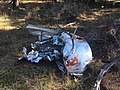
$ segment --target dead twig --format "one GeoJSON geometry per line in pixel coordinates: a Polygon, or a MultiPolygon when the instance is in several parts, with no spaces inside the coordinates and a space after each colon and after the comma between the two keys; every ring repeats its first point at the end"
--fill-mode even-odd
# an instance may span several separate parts
{"type": "Polygon", "coordinates": [[[69,23],[65,25],[58,25],[59,27],[64,28],[68,27],[72,27],[77,24],[75,23],[77,22],[72,22],[70,23],[69,23]]]}
{"type": "Polygon", "coordinates": [[[100,90],[100,86],[101,80],[102,80],[104,75],[113,65],[118,63],[119,61],[120,63],[120,57],[117,57],[117,58],[113,60],[113,61],[109,63],[104,65],[104,66],[101,70],[98,76],[95,84],[92,90],[100,90]]]}
{"type": "Polygon", "coordinates": [[[120,49],[120,43],[116,36],[116,29],[112,29],[110,30],[111,34],[115,40],[116,42],[119,46],[120,49]]]}

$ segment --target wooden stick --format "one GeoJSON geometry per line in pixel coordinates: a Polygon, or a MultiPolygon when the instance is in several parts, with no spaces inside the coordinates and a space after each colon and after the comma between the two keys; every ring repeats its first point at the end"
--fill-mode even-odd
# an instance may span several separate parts
{"type": "Polygon", "coordinates": [[[119,61],[120,63],[120,57],[116,57],[118,58],[115,58],[112,62],[105,64],[103,68],[101,70],[98,76],[95,84],[92,90],[100,90],[100,86],[101,80],[102,80],[104,75],[113,65],[118,63],[119,61]]]}

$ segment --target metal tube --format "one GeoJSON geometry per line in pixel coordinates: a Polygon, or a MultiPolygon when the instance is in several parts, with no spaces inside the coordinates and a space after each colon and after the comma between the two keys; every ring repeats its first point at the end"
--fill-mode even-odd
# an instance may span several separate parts
{"type": "Polygon", "coordinates": [[[30,24],[25,27],[29,29],[34,29],[39,31],[48,32],[54,34],[58,34],[60,32],[57,30],[55,30],[47,28],[43,28],[33,25],[30,24]]]}

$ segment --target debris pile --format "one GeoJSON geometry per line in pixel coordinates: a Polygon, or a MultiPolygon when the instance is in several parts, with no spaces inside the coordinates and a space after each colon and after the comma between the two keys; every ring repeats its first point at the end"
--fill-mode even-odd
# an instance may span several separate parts
{"type": "Polygon", "coordinates": [[[33,25],[28,24],[26,28],[29,29],[29,33],[33,35],[38,36],[38,40],[36,42],[32,43],[31,44],[31,51],[27,53],[27,48],[23,47],[22,53],[23,53],[22,57],[18,59],[21,60],[24,58],[27,59],[27,60],[32,62],[37,63],[41,60],[47,60],[56,62],[56,63],[58,67],[62,72],[66,72],[66,71],[72,75],[79,76],[81,76],[84,71],[85,70],[87,65],[91,63],[92,59],[92,53],[91,49],[89,45],[84,38],[81,37],[74,34],[68,33],[70,32],[65,32],[61,30],[54,30],[46,28],[43,28],[33,25]]]}

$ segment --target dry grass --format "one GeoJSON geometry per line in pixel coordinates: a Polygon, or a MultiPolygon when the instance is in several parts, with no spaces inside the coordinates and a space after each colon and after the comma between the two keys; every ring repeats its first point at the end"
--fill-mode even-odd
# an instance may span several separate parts
{"type": "Polygon", "coordinates": [[[8,30],[16,28],[16,27],[11,25],[12,21],[9,17],[10,16],[5,15],[4,16],[0,16],[0,29],[4,29],[8,30]]]}
{"type": "MultiPolygon", "coordinates": [[[[10,11],[9,7],[5,10],[3,15],[0,15],[0,90],[90,90],[94,84],[96,78],[101,66],[104,64],[100,61],[107,59],[109,54],[109,57],[112,57],[113,52],[116,47],[113,45],[117,42],[112,42],[112,40],[109,40],[108,34],[107,34],[109,30],[109,27],[113,21],[120,21],[120,12],[119,14],[120,9],[90,9],[87,11],[81,9],[79,5],[75,4],[71,5],[62,4],[60,3],[56,6],[55,4],[49,3],[33,3],[31,4],[27,3],[29,4],[24,4],[20,5],[20,9],[14,11],[10,11]],[[75,21],[78,23],[78,29],[77,34],[81,36],[83,36],[89,41],[94,39],[102,40],[101,42],[97,42],[91,43],[90,44],[92,48],[94,56],[94,61],[96,61],[91,64],[93,71],[92,71],[83,77],[79,79],[73,78],[70,76],[59,71],[59,70],[55,64],[47,61],[41,61],[40,63],[36,64],[31,63],[25,61],[20,64],[17,65],[17,59],[21,54],[21,50],[23,46],[29,47],[30,43],[34,41],[36,38],[28,34],[28,29],[27,31],[24,27],[28,24],[33,24],[45,27],[53,28],[57,28],[57,25],[64,25],[68,23],[75,21]]],[[[119,90],[119,82],[110,79],[111,75],[114,79],[118,79],[120,74],[119,72],[117,73],[113,72],[109,72],[105,78],[103,82],[110,90],[119,90]],[[117,85],[116,88],[112,86],[117,85]],[[107,83],[108,81],[109,85],[107,83]],[[110,82],[113,81],[112,83],[110,82]]],[[[62,28],[71,32],[75,29],[73,28],[67,27],[69,28],[62,28]]],[[[117,35],[119,38],[119,33],[117,35]]],[[[6,7],[0,9],[2,9],[2,10],[6,7]]]]}

